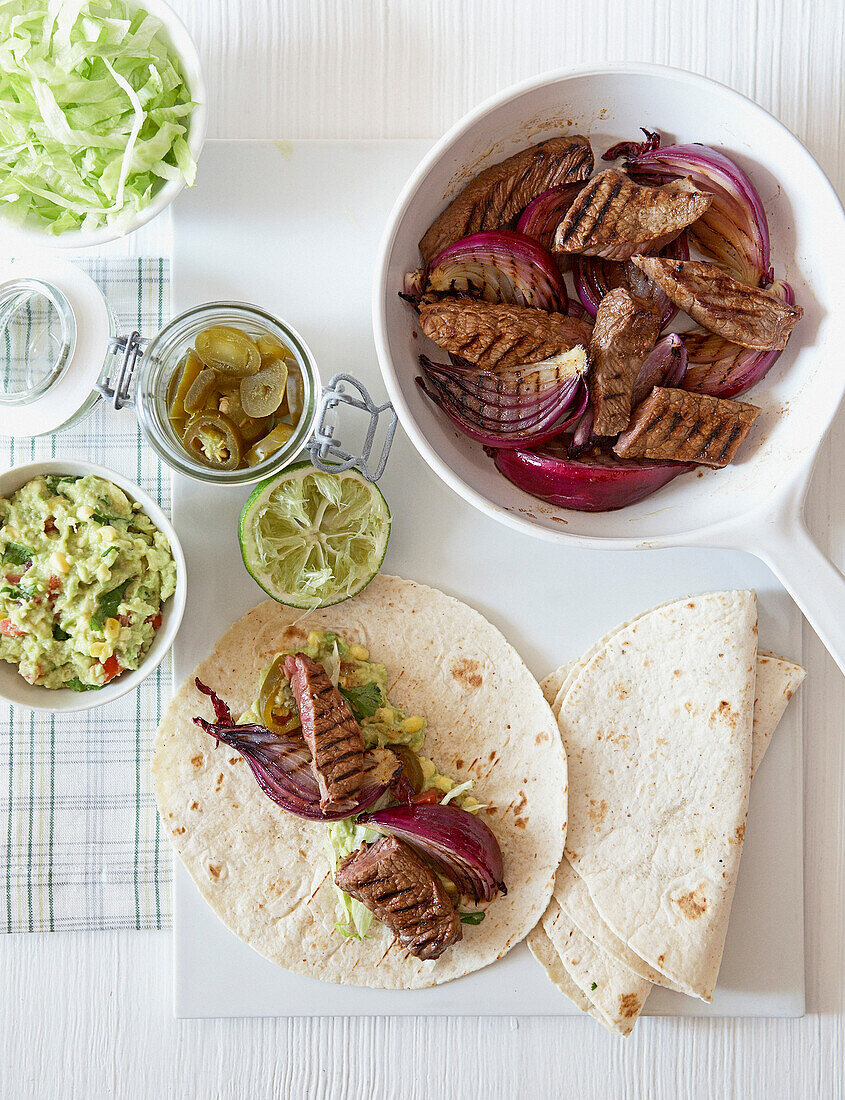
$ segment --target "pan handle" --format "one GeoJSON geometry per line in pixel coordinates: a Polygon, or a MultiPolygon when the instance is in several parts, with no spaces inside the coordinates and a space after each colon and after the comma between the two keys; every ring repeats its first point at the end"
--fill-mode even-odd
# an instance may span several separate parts
{"type": "Polygon", "coordinates": [[[800,514],[789,526],[774,525],[766,528],[765,542],[756,544],[753,552],[769,566],[790,594],[821,641],[841,670],[845,673],[845,576],[819,549],[811,537],[800,514]]]}

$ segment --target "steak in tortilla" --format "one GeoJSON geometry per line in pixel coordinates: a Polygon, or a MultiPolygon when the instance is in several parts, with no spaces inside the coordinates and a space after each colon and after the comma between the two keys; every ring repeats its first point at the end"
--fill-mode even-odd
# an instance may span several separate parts
{"type": "Polygon", "coordinates": [[[311,751],[313,768],[320,791],[320,807],[324,812],[342,809],[351,802],[360,791],[364,776],[364,745],[360,729],[346,701],[329,678],[324,668],[304,653],[287,656],[284,665],[299,711],[303,738],[311,751]]]}
{"type": "Polygon", "coordinates": [[[388,928],[395,933],[402,945],[413,955],[422,960],[439,958],[447,948],[462,938],[462,928],[459,915],[440,880],[409,846],[391,836],[383,836],[373,844],[365,845],[346,858],[335,874],[335,884],[347,894],[363,903],[388,928]]]}

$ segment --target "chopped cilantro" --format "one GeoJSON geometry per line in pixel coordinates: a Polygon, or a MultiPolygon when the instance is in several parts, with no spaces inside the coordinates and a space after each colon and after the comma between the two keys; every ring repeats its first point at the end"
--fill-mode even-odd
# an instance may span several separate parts
{"type": "Polygon", "coordinates": [[[18,601],[31,599],[38,590],[35,584],[25,585],[19,584],[15,586],[4,586],[0,591],[1,594],[7,595],[13,600],[18,601]]]}
{"type": "Polygon", "coordinates": [[[460,920],[462,924],[477,925],[483,921],[485,917],[485,913],[482,911],[476,911],[472,912],[460,912],[460,920]]]}
{"type": "Polygon", "coordinates": [[[377,683],[372,681],[363,685],[347,688],[339,687],[340,692],[349,705],[355,717],[359,721],[365,718],[372,717],[378,709],[384,705],[384,697],[381,689],[377,683]]]}
{"type": "Polygon", "coordinates": [[[74,677],[65,682],[64,686],[73,691],[79,692],[96,690],[100,690],[100,685],[90,684],[84,684],[78,677],[74,677]]]}
{"type": "Polygon", "coordinates": [[[127,588],[135,578],[128,578],[118,586],[99,597],[96,609],[90,619],[91,630],[102,631],[104,626],[105,620],[116,615],[119,607],[127,588]]]}
{"type": "Polygon", "coordinates": [[[595,982],[594,981],[591,985],[591,991],[595,991],[597,987],[597,983],[595,982]]]}
{"type": "Polygon", "coordinates": [[[52,494],[56,495],[61,492],[60,486],[65,482],[71,483],[80,479],[76,476],[52,475],[46,475],[45,480],[47,487],[52,494]]]}
{"type": "Polygon", "coordinates": [[[2,558],[3,563],[18,565],[22,565],[32,561],[35,552],[29,547],[13,542],[7,542],[2,558]]]}

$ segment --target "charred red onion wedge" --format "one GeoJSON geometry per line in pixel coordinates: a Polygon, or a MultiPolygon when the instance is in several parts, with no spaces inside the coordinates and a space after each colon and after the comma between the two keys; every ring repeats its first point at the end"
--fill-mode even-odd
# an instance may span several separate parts
{"type": "MultiPolygon", "coordinates": [[[[672,387],[681,385],[687,369],[688,360],[687,351],[681,336],[672,332],[659,340],[642,364],[632,394],[632,407],[636,407],[648,394],[655,385],[672,387]]],[[[567,449],[568,458],[575,459],[597,443],[593,435],[593,413],[591,408],[587,408],[575,428],[567,449]]]]}
{"type": "MultiPolygon", "coordinates": [[[[239,752],[246,760],[261,790],[281,808],[301,818],[318,821],[336,821],[368,809],[385,793],[391,783],[366,783],[356,798],[337,810],[325,813],[320,808],[320,794],[311,766],[311,756],[302,739],[294,735],[280,735],[258,724],[237,725],[229,710],[212,689],[196,678],[195,683],[198,690],[211,699],[215,712],[216,722],[210,722],[200,717],[194,717],[193,721],[209,735],[239,752]]],[[[402,766],[397,762],[396,773],[390,782],[395,781],[402,766]]]]}
{"type": "Polygon", "coordinates": [[[632,407],[635,408],[650,392],[654,386],[677,387],[681,385],[686,373],[688,364],[688,354],[682,337],[675,333],[671,333],[659,340],[643,362],[633,390],[632,407]]]}
{"type": "Polygon", "coordinates": [[[476,367],[436,363],[424,356],[419,359],[425,375],[416,379],[427,396],[444,411],[458,428],[477,442],[494,447],[517,447],[540,443],[552,438],[573,425],[582,416],[587,404],[585,349],[579,347],[537,364],[501,371],[479,371],[476,367]]]}
{"type": "Polygon", "coordinates": [[[574,199],[584,186],[582,181],[574,184],[557,186],[542,193],[526,206],[516,225],[516,231],[534,239],[546,250],[550,250],[556,229],[568,211],[574,199]]]}
{"type": "MultiPolygon", "coordinates": [[[[576,293],[586,311],[595,319],[602,298],[614,289],[624,287],[632,296],[652,301],[659,312],[660,326],[662,330],[677,314],[677,308],[657,285],[650,280],[630,261],[611,261],[596,257],[574,256],[572,270],[576,293]]],[[[658,255],[670,258],[685,260],[690,258],[687,236],[685,232],[659,251],[658,255]]]]}
{"type": "MultiPolygon", "coordinates": [[[[781,354],[780,350],[762,351],[735,344],[716,334],[704,332],[683,333],[681,337],[688,356],[688,366],[682,383],[663,382],[658,384],[670,386],[680,384],[683,389],[723,398],[732,398],[744,392],[761,380],[769,371],[781,354]]],[[[794,305],[794,295],[790,285],[782,281],[776,281],[768,288],[790,305],[794,305]]]]}
{"type": "Polygon", "coordinates": [[[622,461],[612,456],[570,458],[561,447],[536,450],[499,450],[492,452],[496,467],[506,478],[526,492],[548,503],[576,511],[597,512],[616,510],[635,503],[660,489],[679,474],[691,469],[693,465],[674,462],[650,462],[622,461]]]}
{"type": "Polygon", "coordinates": [[[549,252],[531,238],[516,232],[499,230],[475,234],[450,245],[434,258],[426,273],[423,291],[438,294],[468,294],[492,302],[500,302],[542,309],[548,312],[566,312],[567,291],[558,267],[549,252]]]}
{"type": "Polygon", "coordinates": [[[644,130],[647,140],[642,143],[621,143],[608,150],[603,159],[612,161],[624,155],[627,173],[640,182],[662,183],[687,178],[714,196],[710,208],[688,231],[692,240],[702,252],[716,260],[727,272],[740,281],[753,286],[768,286],[772,279],[770,264],[770,242],[768,222],[759,194],[748,176],[736,163],[719,150],[700,144],[684,144],[660,148],[660,135],[644,130]]]}
{"type": "Polygon", "coordinates": [[[462,895],[472,898],[477,903],[490,900],[499,892],[506,895],[507,891],[503,878],[503,862],[501,850],[494,834],[483,820],[453,804],[439,805],[414,804],[393,807],[362,815],[357,821],[401,840],[421,854],[439,870],[453,881],[462,895]]]}

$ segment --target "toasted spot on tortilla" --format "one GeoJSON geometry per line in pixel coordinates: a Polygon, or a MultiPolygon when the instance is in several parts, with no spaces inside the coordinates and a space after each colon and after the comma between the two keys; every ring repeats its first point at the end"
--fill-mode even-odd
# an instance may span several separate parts
{"type": "Polygon", "coordinates": [[[213,881],[218,882],[224,880],[227,876],[227,867],[225,862],[216,862],[212,861],[207,864],[207,869],[209,876],[213,881]]]}
{"type": "Polygon", "coordinates": [[[199,804],[197,801],[193,801],[190,806],[190,809],[195,811],[200,809],[199,804]]]}
{"type": "Polygon", "coordinates": [[[229,758],[228,763],[232,765],[236,764],[242,761],[243,757],[236,756],[229,758]]]}
{"type": "Polygon", "coordinates": [[[746,826],[744,822],[735,828],[734,833],[737,843],[742,844],[744,839],[745,831],[746,826]]]}
{"type": "Polygon", "coordinates": [[[185,827],[180,826],[172,829],[173,835],[182,835],[186,832],[185,827]]]}
{"type": "Polygon", "coordinates": [[[223,783],[224,777],[223,773],[219,773],[217,780],[217,784],[215,790],[218,791],[221,789],[223,783]]]}
{"type": "Polygon", "coordinates": [[[198,753],[191,758],[191,763],[195,768],[199,768],[203,765],[204,761],[204,756],[200,753],[198,753]]]}
{"type": "Polygon", "coordinates": [[[604,798],[599,802],[590,798],[590,808],[588,811],[588,816],[596,825],[600,825],[605,819],[608,809],[608,804],[604,798]]]}
{"type": "Polygon", "coordinates": [[[524,818],[518,817],[517,816],[514,820],[514,827],[521,829],[525,829],[527,824],[524,818]]]}
{"type": "Polygon", "coordinates": [[[674,669],[672,673],[676,676],[681,676],[681,670],[679,669],[674,669]]]}
{"type": "Polygon", "coordinates": [[[460,758],[456,760],[456,768],[461,769],[463,769],[465,765],[465,762],[460,758]]]}
{"type": "Polygon", "coordinates": [[[658,957],[657,962],[658,962],[658,966],[662,966],[664,964],[665,958],[665,953],[661,953],[658,957]]]}
{"type": "Polygon", "coordinates": [[[483,678],[479,671],[479,667],[478,662],[468,658],[463,658],[451,667],[451,673],[453,678],[463,685],[475,689],[480,688],[483,682],[483,678]]]}
{"type": "Polygon", "coordinates": [[[641,1005],[640,999],[636,994],[628,993],[620,996],[619,1001],[619,1011],[620,1015],[626,1018],[630,1018],[636,1015],[640,1011],[641,1005]]]}
{"type": "Polygon", "coordinates": [[[626,699],[629,693],[629,689],[621,682],[616,685],[616,693],[619,699],[626,699]]]}
{"type": "Polygon", "coordinates": [[[707,909],[707,901],[702,885],[680,897],[675,899],[676,903],[687,918],[692,920],[697,919],[702,916],[707,909]]]}

